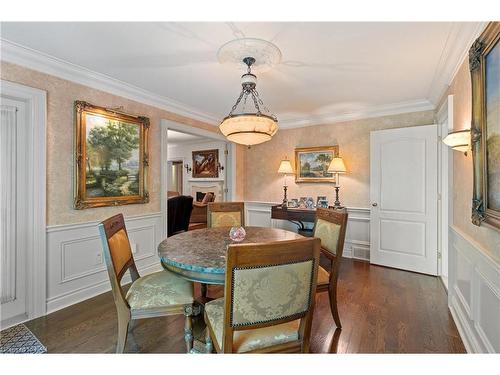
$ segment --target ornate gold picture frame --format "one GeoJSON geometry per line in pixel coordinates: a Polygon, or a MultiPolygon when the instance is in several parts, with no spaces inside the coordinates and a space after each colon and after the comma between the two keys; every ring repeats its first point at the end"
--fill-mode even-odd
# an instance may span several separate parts
{"type": "Polygon", "coordinates": [[[310,182],[314,183],[321,182],[335,182],[335,177],[332,173],[328,173],[327,170],[332,159],[338,156],[339,152],[338,146],[323,146],[319,147],[297,148],[295,150],[295,182],[310,182]]]}
{"type": "Polygon", "coordinates": [[[472,84],[472,109],[471,142],[473,158],[474,178],[472,208],[472,222],[478,226],[485,222],[500,230],[500,42],[500,22],[491,22],[469,50],[469,61],[472,84]]]}
{"type": "Polygon", "coordinates": [[[74,105],[75,113],[76,140],[75,145],[75,194],[74,205],[75,209],[145,203],[149,202],[149,196],[147,191],[148,165],[148,132],[150,124],[148,118],[126,114],[119,111],[93,105],[83,101],[76,101],[74,105]]]}

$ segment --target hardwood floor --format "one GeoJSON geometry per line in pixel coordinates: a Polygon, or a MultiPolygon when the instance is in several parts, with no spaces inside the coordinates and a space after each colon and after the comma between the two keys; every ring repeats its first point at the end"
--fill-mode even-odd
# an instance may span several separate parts
{"type": "MultiPolygon", "coordinates": [[[[344,328],[336,330],[329,309],[327,293],[321,293],[317,298],[312,330],[311,353],[465,353],[465,349],[447,307],[446,291],[438,278],[399,270],[376,266],[364,262],[343,259],[341,267],[338,297],[340,317],[344,328]]],[[[115,351],[117,327],[115,307],[112,296],[109,292],[51,314],[25,323],[47,348],[49,353],[111,353],[115,351]]],[[[183,334],[184,316],[145,319],[134,322],[129,334],[125,352],[164,353],[185,353],[183,334]]],[[[210,287],[209,294],[213,297],[222,296],[221,287],[210,287]]]]}

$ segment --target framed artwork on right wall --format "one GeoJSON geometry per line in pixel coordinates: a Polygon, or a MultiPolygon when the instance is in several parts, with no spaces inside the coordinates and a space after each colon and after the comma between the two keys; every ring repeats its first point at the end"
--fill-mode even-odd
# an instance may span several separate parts
{"type": "Polygon", "coordinates": [[[483,221],[500,231],[500,41],[500,22],[491,22],[472,46],[469,53],[469,61],[472,84],[472,110],[471,141],[473,158],[474,176],[472,211],[472,222],[479,226],[483,221]]]}

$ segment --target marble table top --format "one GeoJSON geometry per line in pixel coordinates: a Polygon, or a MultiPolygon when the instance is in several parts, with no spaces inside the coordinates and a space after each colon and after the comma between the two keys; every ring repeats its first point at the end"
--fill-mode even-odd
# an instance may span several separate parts
{"type": "MultiPolygon", "coordinates": [[[[178,269],[193,272],[207,274],[219,274],[224,275],[226,262],[225,255],[228,244],[236,243],[229,238],[230,227],[220,227],[218,228],[208,228],[195,230],[181,233],[168,238],[163,241],[159,244],[158,251],[163,264],[169,266],[168,268],[172,270],[178,269]]],[[[244,240],[238,243],[260,243],[290,240],[302,238],[302,236],[296,233],[276,228],[258,227],[249,227],[244,227],[246,232],[246,236],[244,240]]]]}

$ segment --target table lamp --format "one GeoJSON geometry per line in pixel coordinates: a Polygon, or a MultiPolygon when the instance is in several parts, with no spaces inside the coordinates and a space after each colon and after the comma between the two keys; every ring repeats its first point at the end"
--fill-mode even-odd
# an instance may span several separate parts
{"type": "Polygon", "coordinates": [[[340,173],[344,173],[346,172],[346,168],[342,158],[340,157],[334,157],[331,162],[329,166],[327,171],[331,173],[335,173],[335,183],[336,199],[334,203],[334,207],[338,208],[342,207],[340,202],[339,199],[339,187],[340,189],[339,180],[339,175],[340,173]]]}
{"type": "Polygon", "coordinates": [[[284,192],[284,196],[282,206],[282,208],[287,208],[287,182],[286,178],[288,174],[293,174],[294,172],[291,164],[289,160],[285,158],[283,161],[282,159],[278,170],[278,174],[283,174],[284,176],[284,182],[283,186],[284,192]]]}

